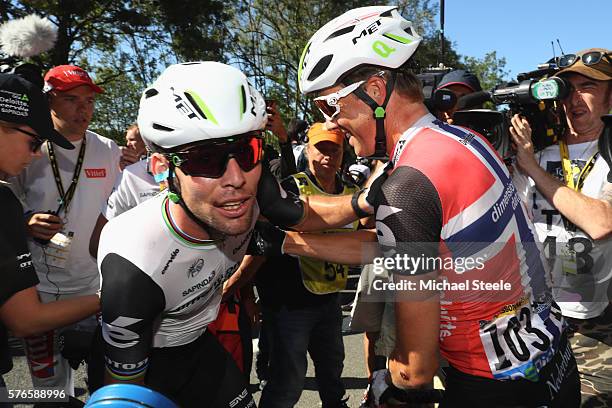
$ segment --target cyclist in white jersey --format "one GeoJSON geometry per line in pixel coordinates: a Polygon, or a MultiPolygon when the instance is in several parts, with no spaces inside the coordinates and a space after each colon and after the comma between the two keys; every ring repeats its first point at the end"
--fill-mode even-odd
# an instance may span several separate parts
{"type": "Polygon", "coordinates": [[[230,356],[205,327],[216,318],[221,298],[221,285],[238,267],[247,247],[259,211],[256,201],[257,184],[260,177],[262,146],[261,132],[266,122],[265,102],[240,71],[227,65],[213,62],[199,62],[171,65],[142,95],[137,124],[154,151],[151,164],[154,170],[165,166],[169,169],[168,190],[110,221],[102,231],[98,254],[98,263],[102,276],[101,294],[106,383],[129,382],[144,384],[168,396],[184,407],[249,407],[255,405],[243,376],[230,356]]]}

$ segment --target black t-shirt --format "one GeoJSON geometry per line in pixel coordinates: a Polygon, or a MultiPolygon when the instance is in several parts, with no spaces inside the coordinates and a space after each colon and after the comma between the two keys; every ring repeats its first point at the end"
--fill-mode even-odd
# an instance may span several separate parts
{"type": "MultiPolygon", "coordinates": [[[[266,261],[259,269],[256,276],[256,286],[264,307],[277,310],[284,306],[290,309],[298,309],[323,304],[337,298],[338,293],[333,293],[321,295],[310,292],[303,284],[298,258],[290,255],[284,255],[282,256],[270,257],[266,261]]],[[[343,186],[341,178],[337,176],[336,194],[342,192],[343,186]]],[[[282,182],[283,186],[286,190],[294,190],[295,183],[282,182]]],[[[305,172],[311,180],[319,187],[316,179],[308,169],[305,172]]],[[[296,189],[293,193],[300,194],[296,189]]]]}
{"type": "MultiPolygon", "coordinates": [[[[8,186],[0,183],[0,213],[2,217],[0,224],[0,306],[16,293],[27,288],[37,285],[38,279],[31,261],[31,256],[27,244],[25,227],[23,219],[23,208],[8,186]]],[[[0,375],[11,370],[12,364],[9,352],[7,330],[0,321],[0,375]]]]}

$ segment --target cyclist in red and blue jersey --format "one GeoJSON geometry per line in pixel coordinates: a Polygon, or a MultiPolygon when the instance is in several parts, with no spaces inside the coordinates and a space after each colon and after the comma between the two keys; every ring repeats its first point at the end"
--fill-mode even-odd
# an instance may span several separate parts
{"type": "MultiPolygon", "coordinates": [[[[566,338],[562,315],[551,297],[548,274],[535,241],[533,229],[502,161],[488,142],[470,130],[449,125],[438,120],[425,109],[420,83],[405,67],[421,39],[394,6],[356,8],[331,21],[314,34],[304,50],[299,67],[299,85],[303,93],[316,95],[314,101],[326,117],[328,128],[339,128],[351,135],[350,142],[359,156],[388,155],[391,159],[384,174],[375,180],[367,194],[356,194],[351,203],[356,213],[364,217],[370,212],[362,210],[370,205],[375,212],[377,241],[388,261],[401,254],[411,259],[451,259],[451,265],[425,262],[392,268],[395,283],[416,284],[445,282],[442,288],[424,285],[422,289],[399,294],[399,301],[395,303],[397,337],[395,350],[389,361],[390,380],[399,388],[417,389],[429,386],[438,365],[438,350],[449,362],[443,407],[528,406],[573,407],[579,403],[579,386],[575,360],[566,338]],[[472,258],[473,266],[458,262],[472,258]],[[468,284],[461,292],[460,284],[468,284]]],[[[269,232],[287,253],[306,254],[341,263],[361,262],[366,256],[352,235],[328,237],[315,234],[269,232]]],[[[306,206],[310,214],[296,229],[314,230],[310,213],[326,220],[323,200],[310,198],[306,206]]],[[[345,212],[344,207],[335,208],[338,214],[345,212]]]]}

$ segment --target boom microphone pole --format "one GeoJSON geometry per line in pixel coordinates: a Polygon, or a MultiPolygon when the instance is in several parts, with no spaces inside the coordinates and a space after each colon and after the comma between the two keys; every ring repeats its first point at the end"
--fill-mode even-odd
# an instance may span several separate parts
{"type": "Polygon", "coordinates": [[[445,3],[444,0],[440,0],[440,32],[441,54],[441,62],[444,63],[445,59],[445,48],[444,27],[444,7],[445,3]]]}

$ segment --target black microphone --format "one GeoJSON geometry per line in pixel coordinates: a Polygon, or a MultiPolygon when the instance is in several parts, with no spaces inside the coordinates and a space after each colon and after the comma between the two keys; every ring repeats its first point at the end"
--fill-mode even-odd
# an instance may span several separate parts
{"type": "Polygon", "coordinates": [[[468,94],[459,98],[456,106],[457,110],[461,110],[468,109],[476,107],[480,107],[483,103],[488,101],[492,101],[491,97],[491,93],[487,91],[481,91],[468,94]]]}

